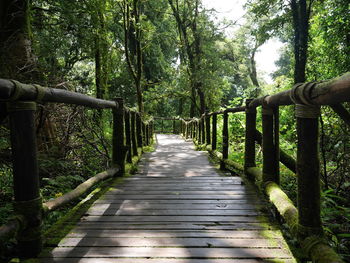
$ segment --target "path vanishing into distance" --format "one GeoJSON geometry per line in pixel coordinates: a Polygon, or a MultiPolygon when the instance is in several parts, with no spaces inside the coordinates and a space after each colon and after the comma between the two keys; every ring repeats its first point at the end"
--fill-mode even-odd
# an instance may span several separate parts
{"type": "Polygon", "coordinates": [[[280,232],[268,219],[264,203],[249,184],[245,184],[240,177],[228,175],[221,173],[209,162],[207,153],[195,150],[192,142],[187,142],[177,135],[158,135],[156,151],[144,154],[137,174],[125,179],[125,183],[115,186],[94,203],[69,234],[48,254],[40,261],[47,263],[58,262],[67,263],[215,263],[296,262],[280,232]]]}

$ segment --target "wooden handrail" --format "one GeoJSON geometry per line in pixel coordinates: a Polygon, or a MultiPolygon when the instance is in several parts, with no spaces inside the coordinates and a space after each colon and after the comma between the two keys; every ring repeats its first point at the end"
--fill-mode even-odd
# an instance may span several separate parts
{"type": "Polygon", "coordinates": [[[269,96],[248,100],[244,106],[203,114],[199,120],[195,118],[188,120],[181,119],[184,127],[181,131],[186,138],[191,137],[195,143],[203,144],[202,137],[204,133],[210,132],[210,117],[213,117],[212,130],[216,138],[216,118],[218,114],[224,114],[222,136],[222,153],[216,153],[216,141],[210,145],[209,140],[205,141],[206,149],[220,160],[220,169],[232,169],[243,173],[250,179],[262,183],[261,187],[277,210],[287,223],[291,232],[298,240],[305,252],[314,262],[323,263],[333,262],[338,263],[343,263],[342,259],[334,251],[331,247],[327,245],[322,236],[322,226],[320,214],[320,177],[318,153],[318,118],[320,113],[319,105],[328,105],[348,124],[350,124],[350,114],[339,102],[350,102],[350,73],[346,73],[341,77],[318,83],[305,83],[295,85],[292,89],[269,96]],[[279,119],[278,106],[296,104],[297,134],[298,138],[297,157],[296,161],[279,148],[279,119]],[[245,111],[246,118],[245,141],[245,151],[244,166],[228,159],[228,146],[229,142],[228,127],[228,113],[245,111]],[[279,161],[285,164],[289,169],[298,174],[298,210],[279,186],[279,161]],[[263,170],[257,168],[255,162],[255,142],[259,143],[263,150],[263,170]],[[263,130],[262,135],[256,128],[256,109],[262,105],[262,112],[263,130]],[[197,127],[198,132],[193,133],[193,127],[197,127]],[[207,122],[205,126],[201,123],[207,122]]]}
{"type": "Polygon", "coordinates": [[[257,107],[263,105],[271,107],[287,105],[298,104],[323,105],[332,105],[344,102],[350,101],[350,72],[349,72],[339,77],[327,81],[319,82],[311,82],[307,83],[297,84],[291,89],[276,94],[255,99],[249,104],[249,107],[257,107]]]}
{"type": "Polygon", "coordinates": [[[0,79],[0,101],[8,102],[19,101],[53,102],[78,105],[83,106],[100,109],[109,108],[118,108],[118,104],[114,101],[103,100],[79,93],[60,89],[44,87],[37,85],[25,84],[15,81],[8,80],[4,79],[0,79]]]}
{"type": "Polygon", "coordinates": [[[6,102],[6,115],[10,116],[11,144],[13,159],[14,201],[14,208],[16,215],[14,219],[10,219],[7,224],[0,226],[0,243],[14,237],[19,237],[19,257],[24,258],[35,257],[40,253],[42,246],[41,227],[42,216],[78,198],[89,190],[94,185],[113,176],[122,176],[125,171],[125,154],[130,153],[127,162],[132,162],[132,156],[138,156],[138,148],[152,144],[154,122],[152,118],[147,121],[143,121],[141,114],[129,108],[124,106],[123,99],[119,98],[113,101],[98,99],[82,94],[65,90],[42,87],[38,85],[30,85],[11,80],[0,79],[0,102],[6,102]],[[113,141],[112,168],[93,177],[84,182],[71,191],[53,200],[43,203],[40,194],[36,154],[37,150],[35,130],[35,114],[37,102],[54,102],[84,106],[97,109],[113,109],[113,141]]]}

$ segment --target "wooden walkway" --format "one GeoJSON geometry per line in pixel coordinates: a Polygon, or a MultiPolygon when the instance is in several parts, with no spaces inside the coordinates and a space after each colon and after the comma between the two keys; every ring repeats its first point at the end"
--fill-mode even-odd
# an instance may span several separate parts
{"type": "Polygon", "coordinates": [[[178,135],[157,135],[158,144],[157,150],[144,156],[139,173],[129,179],[123,184],[115,187],[94,203],[87,213],[70,233],[60,242],[58,247],[52,250],[48,258],[42,258],[42,262],[83,263],[215,263],[295,262],[283,238],[278,230],[274,229],[259,208],[262,204],[253,190],[246,186],[239,177],[222,177],[209,162],[206,153],[195,151],[192,143],[183,141],[178,135]]]}

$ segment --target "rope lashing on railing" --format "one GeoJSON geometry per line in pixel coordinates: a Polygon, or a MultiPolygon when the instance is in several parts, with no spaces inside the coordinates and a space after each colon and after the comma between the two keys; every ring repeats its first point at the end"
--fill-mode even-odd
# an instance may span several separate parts
{"type": "Polygon", "coordinates": [[[15,87],[14,92],[11,94],[9,94],[9,98],[5,101],[17,101],[24,93],[23,89],[21,88],[20,87],[21,83],[17,81],[13,80],[9,80],[14,84],[15,87]]]}
{"type": "Polygon", "coordinates": [[[313,105],[331,105],[344,102],[350,101],[350,71],[341,76],[330,80],[319,82],[310,82],[301,84],[297,84],[291,89],[280,92],[266,97],[262,97],[254,99],[249,103],[249,107],[257,107],[265,103],[270,107],[296,104],[313,105]]]}
{"type": "MultiPolygon", "coordinates": [[[[14,92],[9,98],[7,101],[16,101],[20,99],[21,97],[21,96],[25,95],[25,91],[24,87],[30,86],[30,85],[24,84],[18,81],[14,80],[10,80],[14,85],[15,87],[14,92]]],[[[31,85],[37,90],[36,91],[37,97],[32,101],[41,102],[42,102],[46,92],[46,88],[36,84],[31,85]]]]}
{"type": "Polygon", "coordinates": [[[293,86],[294,87],[290,90],[290,94],[289,95],[291,100],[294,104],[313,105],[314,105],[311,100],[311,95],[313,90],[317,85],[321,83],[322,82],[308,82],[306,83],[299,83],[293,86]]]}
{"type": "Polygon", "coordinates": [[[105,100],[96,98],[83,94],[62,89],[53,88],[45,87],[35,84],[25,84],[15,80],[0,79],[0,102],[27,101],[33,101],[41,103],[44,102],[52,102],[72,104],[90,107],[91,108],[97,108],[101,109],[106,108],[119,108],[119,104],[114,101],[105,100]]]}
{"type": "Polygon", "coordinates": [[[320,106],[316,105],[308,105],[296,104],[295,111],[295,116],[299,118],[318,118],[320,115],[320,106]]]}
{"type": "Polygon", "coordinates": [[[41,103],[45,95],[45,88],[39,85],[35,84],[34,83],[34,87],[35,87],[37,92],[37,96],[36,101],[40,103],[41,103]]]}
{"type": "Polygon", "coordinates": [[[14,204],[14,210],[17,214],[21,214],[28,215],[28,217],[35,217],[38,215],[34,212],[33,214],[33,211],[41,210],[42,208],[42,198],[41,196],[39,197],[31,200],[21,201],[15,201],[14,204]]]}

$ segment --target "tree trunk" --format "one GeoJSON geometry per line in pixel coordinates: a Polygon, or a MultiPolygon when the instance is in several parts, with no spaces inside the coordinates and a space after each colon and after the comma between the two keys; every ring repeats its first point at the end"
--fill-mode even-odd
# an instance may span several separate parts
{"type": "Polygon", "coordinates": [[[252,51],[250,59],[250,64],[249,75],[252,82],[255,87],[255,91],[253,95],[255,98],[259,96],[259,92],[260,86],[257,76],[257,71],[256,66],[255,55],[258,48],[259,47],[257,43],[252,51]]]}
{"type": "Polygon", "coordinates": [[[311,5],[308,7],[307,0],[291,0],[291,7],[293,16],[294,36],[294,55],[295,59],[294,74],[294,82],[297,83],[306,82],[306,74],[307,52],[308,46],[309,24],[309,20],[311,5]]]}
{"type": "Polygon", "coordinates": [[[20,81],[28,81],[32,77],[35,64],[35,58],[32,53],[30,34],[29,0],[2,0],[0,3],[0,73],[3,78],[9,78],[16,79],[20,81]]]}
{"type": "Polygon", "coordinates": [[[132,8],[127,1],[124,0],[122,8],[123,14],[124,38],[124,50],[129,71],[134,81],[136,90],[138,109],[141,114],[144,110],[143,101],[142,76],[143,76],[142,57],[141,34],[142,32],[140,26],[135,26],[140,24],[140,18],[141,14],[140,7],[140,0],[132,0],[132,8]]]}

